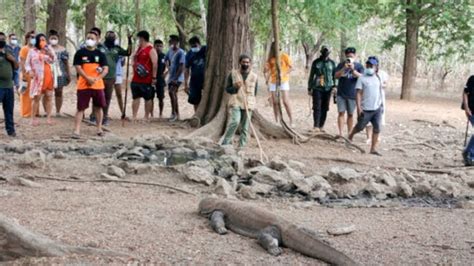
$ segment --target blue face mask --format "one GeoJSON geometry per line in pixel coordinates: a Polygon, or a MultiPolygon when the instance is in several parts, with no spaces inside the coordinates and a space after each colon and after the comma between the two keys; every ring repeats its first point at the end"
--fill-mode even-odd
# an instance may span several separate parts
{"type": "Polygon", "coordinates": [[[365,70],[365,74],[369,76],[373,76],[375,74],[375,70],[372,68],[366,68],[365,70]]]}
{"type": "Polygon", "coordinates": [[[30,44],[34,46],[35,44],[36,46],[36,39],[35,38],[31,38],[30,40],[30,44]]]}
{"type": "Polygon", "coordinates": [[[194,47],[190,49],[192,50],[191,51],[196,53],[197,52],[201,51],[200,50],[200,48],[198,47],[194,47]]]}

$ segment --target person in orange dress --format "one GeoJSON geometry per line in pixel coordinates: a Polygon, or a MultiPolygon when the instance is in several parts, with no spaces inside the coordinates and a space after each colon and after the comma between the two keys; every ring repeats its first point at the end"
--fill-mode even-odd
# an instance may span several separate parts
{"type": "Polygon", "coordinates": [[[25,70],[25,64],[29,50],[34,46],[36,40],[35,37],[35,31],[30,31],[25,36],[25,45],[21,49],[19,54],[20,56],[20,60],[21,76],[22,84],[20,90],[20,116],[26,118],[30,118],[32,111],[32,101],[30,97],[29,91],[30,83],[30,78],[27,74],[25,70]]]}
{"type": "Polygon", "coordinates": [[[47,40],[45,35],[41,33],[35,36],[36,42],[34,48],[30,49],[25,64],[25,70],[31,79],[30,86],[30,96],[33,100],[32,109],[33,110],[32,117],[32,125],[36,126],[40,124],[36,117],[41,98],[44,98],[44,103],[47,115],[47,121],[48,125],[54,124],[51,119],[52,107],[52,99],[54,87],[54,79],[51,65],[56,61],[56,56],[54,50],[47,45],[47,40]]]}
{"type": "MultiPolygon", "coordinates": [[[[293,120],[292,111],[289,99],[289,92],[290,88],[289,83],[290,72],[293,70],[292,63],[291,59],[287,53],[281,52],[280,55],[280,68],[281,74],[280,87],[281,97],[282,103],[286,110],[289,117],[290,126],[293,127],[293,120]]],[[[279,107],[277,99],[277,76],[276,57],[274,49],[274,43],[272,43],[270,53],[267,62],[265,66],[264,74],[266,79],[266,84],[269,85],[269,91],[271,94],[271,101],[273,106],[275,119],[276,122],[279,123],[281,118],[280,116],[279,107]]]]}

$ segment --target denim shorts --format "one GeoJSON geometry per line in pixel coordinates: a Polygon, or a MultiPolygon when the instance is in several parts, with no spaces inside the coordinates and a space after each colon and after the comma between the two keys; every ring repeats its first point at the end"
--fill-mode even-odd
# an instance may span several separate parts
{"type": "Polygon", "coordinates": [[[347,113],[352,115],[355,111],[356,107],[356,100],[354,99],[347,99],[343,97],[338,95],[337,98],[337,108],[339,113],[343,113],[347,112],[347,113]]]}
{"type": "Polygon", "coordinates": [[[364,130],[366,126],[370,123],[372,124],[373,128],[373,133],[377,134],[381,132],[381,128],[382,114],[383,110],[381,106],[380,108],[374,111],[363,111],[361,115],[358,118],[357,124],[356,124],[355,128],[357,132],[364,130]]]}

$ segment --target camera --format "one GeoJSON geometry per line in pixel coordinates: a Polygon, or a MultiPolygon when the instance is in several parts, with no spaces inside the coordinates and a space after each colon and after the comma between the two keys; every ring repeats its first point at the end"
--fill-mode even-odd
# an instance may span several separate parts
{"type": "Polygon", "coordinates": [[[352,58],[347,58],[345,61],[346,64],[350,64],[354,62],[354,59],[352,58]]]}

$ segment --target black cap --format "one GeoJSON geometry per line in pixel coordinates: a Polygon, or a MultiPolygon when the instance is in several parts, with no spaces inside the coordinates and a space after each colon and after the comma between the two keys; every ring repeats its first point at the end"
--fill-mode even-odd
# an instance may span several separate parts
{"type": "Polygon", "coordinates": [[[354,53],[355,54],[356,53],[356,49],[353,47],[347,47],[345,50],[345,54],[354,53]]]}

